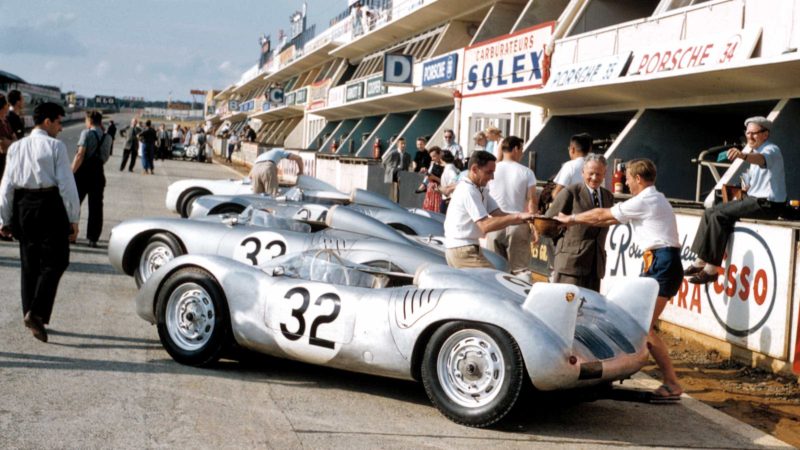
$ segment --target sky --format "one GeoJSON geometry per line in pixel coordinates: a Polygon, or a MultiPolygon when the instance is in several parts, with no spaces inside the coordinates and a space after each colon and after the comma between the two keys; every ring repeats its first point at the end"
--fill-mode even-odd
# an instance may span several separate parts
{"type": "MultiPolygon", "coordinates": [[[[303,0],[0,0],[0,69],[18,76],[30,83],[59,86],[63,92],[73,91],[86,96],[103,95],[143,97],[148,100],[191,100],[190,89],[221,89],[237,81],[243,72],[258,62],[260,51],[259,36],[263,33],[271,35],[274,49],[280,28],[288,32],[290,14],[302,8],[303,0]]],[[[348,0],[307,0],[307,26],[315,24],[317,35],[326,29],[330,19],[347,8],[348,0]]]]}

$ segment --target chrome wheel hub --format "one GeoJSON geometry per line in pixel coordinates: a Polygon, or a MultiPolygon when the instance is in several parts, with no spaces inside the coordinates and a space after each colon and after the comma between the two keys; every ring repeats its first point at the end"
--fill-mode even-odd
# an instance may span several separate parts
{"type": "Polygon", "coordinates": [[[146,280],[157,270],[175,257],[171,249],[165,245],[159,245],[157,246],[148,248],[143,256],[140,260],[139,272],[144,280],[146,280]]]}
{"type": "Polygon", "coordinates": [[[167,303],[166,316],[166,326],[172,341],[182,349],[186,351],[194,351],[203,347],[211,338],[213,334],[216,315],[211,297],[204,288],[195,283],[187,283],[180,286],[172,292],[167,303]]]}
{"type": "Polygon", "coordinates": [[[490,402],[497,396],[505,378],[505,366],[502,353],[497,343],[489,335],[477,330],[462,330],[449,337],[440,350],[437,361],[438,377],[444,391],[450,399],[461,406],[470,407],[480,407],[490,402]]]}

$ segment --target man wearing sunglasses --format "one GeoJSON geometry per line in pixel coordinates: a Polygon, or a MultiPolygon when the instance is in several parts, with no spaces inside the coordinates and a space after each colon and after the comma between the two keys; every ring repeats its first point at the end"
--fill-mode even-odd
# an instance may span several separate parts
{"type": "Polygon", "coordinates": [[[697,258],[684,272],[684,276],[691,276],[689,283],[703,284],[715,281],[718,277],[719,270],[729,237],[737,220],[743,217],[762,219],[776,219],[783,212],[787,196],[785,182],[784,161],[779,147],[768,140],[773,123],[763,116],[750,117],[745,121],[747,145],[743,151],[733,147],[727,151],[728,160],[743,159],[748,166],[742,178],[743,182],[742,188],[747,191],[747,196],[739,200],[719,204],[705,210],[696,234],[691,250],[697,254],[697,258]]]}

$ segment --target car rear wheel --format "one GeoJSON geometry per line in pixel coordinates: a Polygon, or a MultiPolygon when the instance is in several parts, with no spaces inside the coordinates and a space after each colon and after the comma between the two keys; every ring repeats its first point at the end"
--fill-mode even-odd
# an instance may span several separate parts
{"type": "Polygon", "coordinates": [[[206,195],[210,195],[209,191],[202,189],[192,189],[183,195],[183,199],[179,203],[179,212],[183,218],[188,218],[191,212],[191,209],[195,200],[200,197],[206,195]]]}
{"type": "Polygon", "coordinates": [[[211,274],[201,269],[192,267],[181,269],[169,277],[160,290],[156,306],[157,328],[162,345],[174,360],[182,364],[197,366],[204,366],[216,362],[231,343],[231,330],[226,298],[223,291],[211,274]]]}
{"type": "Polygon", "coordinates": [[[426,347],[421,368],[422,380],[429,398],[439,411],[451,420],[459,424],[476,427],[487,427],[503,419],[513,408],[518,399],[525,379],[523,360],[517,344],[508,333],[497,327],[486,324],[463,322],[453,322],[440,327],[432,336],[426,347]]]}
{"type": "Polygon", "coordinates": [[[156,233],[148,241],[146,246],[140,256],[138,265],[134,273],[134,278],[138,288],[155,272],[155,271],[168,262],[184,253],[180,244],[172,234],[166,233],[156,233]]]}

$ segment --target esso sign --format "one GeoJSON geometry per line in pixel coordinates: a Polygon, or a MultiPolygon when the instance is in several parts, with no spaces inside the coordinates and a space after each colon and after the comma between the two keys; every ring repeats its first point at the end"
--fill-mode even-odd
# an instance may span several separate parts
{"type": "Polygon", "coordinates": [[[768,319],[775,304],[777,289],[777,268],[775,258],[766,242],[759,234],[748,228],[736,227],[732,236],[735,246],[729,248],[720,270],[721,274],[715,282],[707,284],[705,289],[711,310],[721,325],[730,333],[736,336],[745,336],[759,329],[768,319]]]}

